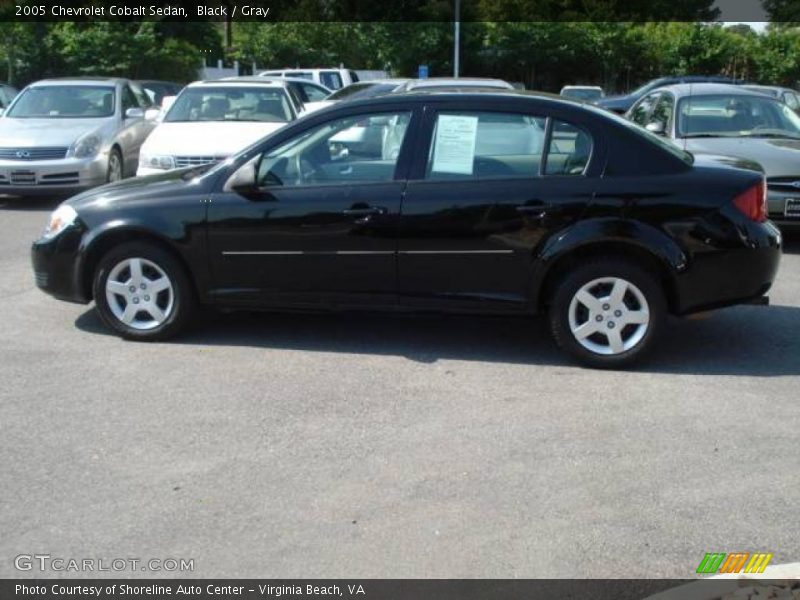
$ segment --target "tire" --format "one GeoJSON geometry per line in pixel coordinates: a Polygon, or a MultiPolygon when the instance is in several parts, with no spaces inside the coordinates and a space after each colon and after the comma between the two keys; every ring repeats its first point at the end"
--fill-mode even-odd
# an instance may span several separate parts
{"type": "Polygon", "coordinates": [[[126,339],[140,341],[160,341],[174,336],[184,329],[194,313],[196,303],[192,287],[187,274],[180,262],[168,252],[154,244],[146,242],[128,242],[114,248],[100,259],[93,280],[93,291],[96,308],[103,322],[116,333],[126,339]]]}
{"type": "Polygon", "coordinates": [[[625,368],[637,362],[651,349],[661,330],[667,311],[666,301],[661,283],[636,263],[622,258],[607,257],[591,260],[566,273],[557,284],[552,295],[548,313],[550,328],[557,344],[584,365],[595,368],[625,368]]]}
{"type": "Polygon", "coordinates": [[[115,147],[110,152],[108,161],[106,179],[107,183],[110,183],[124,179],[124,169],[123,160],[119,149],[115,147]]]}

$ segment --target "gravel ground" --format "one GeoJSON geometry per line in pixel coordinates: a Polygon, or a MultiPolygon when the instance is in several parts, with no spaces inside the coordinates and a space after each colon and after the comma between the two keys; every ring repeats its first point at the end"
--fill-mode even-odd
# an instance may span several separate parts
{"type": "MultiPolygon", "coordinates": [[[[704,320],[674,320],[651,361],[631,372],[597,372],[571,366],[552,344],[542,322],[492,318],[331,315],[213,315],[183,339],[167,344],[130,344],[108,334],[90,307],[60,303],[34,288],[28,252],[54,202],[8,202],[0,199],[0,514],[0,577],[58,575],[13,568],[16,555],[42,553],[65,558],[194,558],[193,577],[692,577],[705,552],[773,551],[773,564],[798,561],[797,508],[800,503],[800,459],[798,453],[800,362],[800,238],[790,239],[770,306],[725,309],[704,320]]],[[[131,576],[171,576],[162,571],[131,576]]]]}

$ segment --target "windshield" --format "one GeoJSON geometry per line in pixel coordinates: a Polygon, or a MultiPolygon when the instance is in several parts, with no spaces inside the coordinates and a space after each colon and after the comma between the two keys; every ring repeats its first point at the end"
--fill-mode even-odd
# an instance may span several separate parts
{"type": "Polygon", "coordinates": [[[693,96],[682,99],[678,105],[677,136],[682,137],[783,137],[800,138],[800,117],[787,105],[766,96],[727,95],[693,96]]]}
{"type": "Polygon", "coordinates": [[[224,87],[220,86],[188,88],[181,92],[164,118],[165,122],[222,121],[226,122],[247,121],[256,122],[289,122],[293,116],[289,98],[283,88],[265,86],[248,88],[241,86],[224,87]]]}
{"type": "Polygon", "coordinates": [[[563,92],[562,96],[583,100],[593,100],[598,99],[602,97],[602,93],[600,90],[590,89],[568,89],[563,92]]]}
{"type": "Polygon", "coordinates": [[[394,84],[358,83],[350,85],[331,94],[326,99],[328,100],[357,99],[374,97],[391,92],[399,86],[394,84]]]}
{"type": "Polygon", "coordinates": [[[105,86],[89,86],[79,85],[51,86],[30,87],[22,92],[7,114],[8,117],[19,118],[99,118],[113,116],[115,91],[113,87],[105,86]]]}

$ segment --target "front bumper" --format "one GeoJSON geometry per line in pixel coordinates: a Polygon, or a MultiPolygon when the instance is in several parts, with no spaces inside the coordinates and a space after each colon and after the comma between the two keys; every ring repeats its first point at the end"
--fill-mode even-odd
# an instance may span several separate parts
{"type": "Polygon", "coordinates": [[[795,227],[800,228],[800,188],[795,191],[768,189],[768,211],[770,220],[783,228],[791,228],[795,227]]]}
{"type": "Polygon", "coordinates": [[[75,224],[52,239],[39,239],[34,242],[31,249],[31,256],[35,282],[40,289],[46,293],[62,300],[84,304],[90,301],[90,293],[84,288],[80,272],[80,264],[81,243],[84,229],[81,224],[75,224]]]}
{"type": "Polygon", "coordinates": [[[36,196],[68,193],[73,194],[105,183],[107,175],[107,155],[101,153],[94,157],[86,158],[66,158],[57,160],[23,161],[0,160],[0,194],[19,196],[36,196]]]}

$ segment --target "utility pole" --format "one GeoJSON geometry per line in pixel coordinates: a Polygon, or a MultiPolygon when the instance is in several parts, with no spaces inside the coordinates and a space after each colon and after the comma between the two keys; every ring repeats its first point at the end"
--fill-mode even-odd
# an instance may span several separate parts
{"type": "Polygon", "coordinates": [[[460,68],[459,62],[460,52],[460,0],[455,0],[455,9],[454,32],[454,58],[453,62],[454,68],[454,77],[458,79],[460,68]]]}

